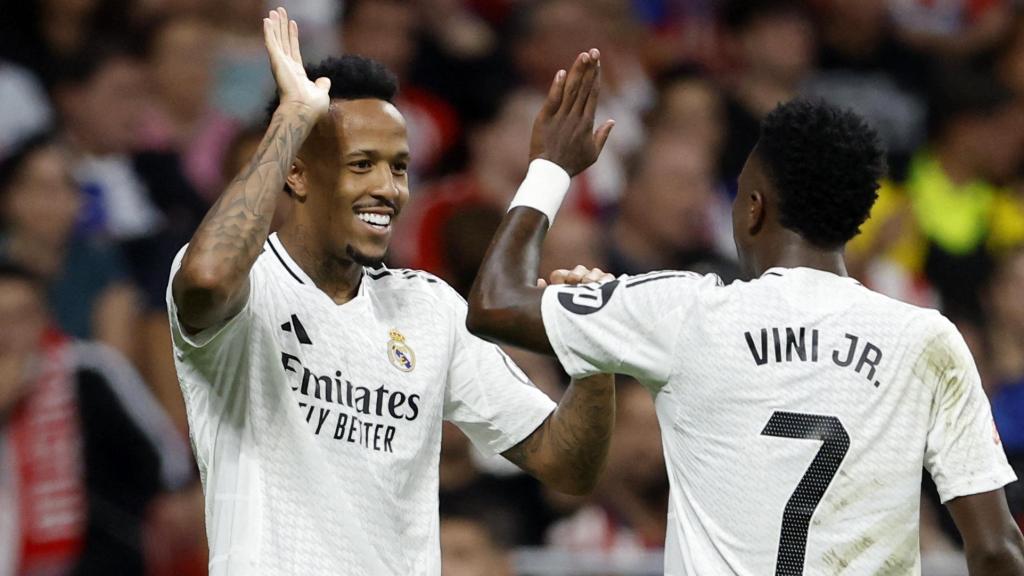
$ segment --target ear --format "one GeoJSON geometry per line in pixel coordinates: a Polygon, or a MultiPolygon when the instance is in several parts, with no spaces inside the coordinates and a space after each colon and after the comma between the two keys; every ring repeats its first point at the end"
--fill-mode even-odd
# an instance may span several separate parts
{"type": "Polygon", "coordinates": [[[287,186],[291,191],[292,195],[303,202],[307,197],[308,191],[307,184],[307,175],[305,163],[301,158],[296,158],[293,162],[290,168],[285,182],[287,186]]]}
{"type": "Polygon", "coordinates": [[[752,236],[758,234],[763,227],[767,216],[766,210],[767,210],[765,195],[760,191],[756,189],[749,193],[747,212],[747,223],[748,233],[752,236]]]}

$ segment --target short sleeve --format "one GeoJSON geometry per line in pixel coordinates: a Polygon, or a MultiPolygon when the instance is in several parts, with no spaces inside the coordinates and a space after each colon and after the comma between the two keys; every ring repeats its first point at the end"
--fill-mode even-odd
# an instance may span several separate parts
{"type": "Polygon", "coordinates": [[[175,275],[181,267],[181,262],[187,248],[187,244],[176,255],[173,262],[166,291],[166,300],[175,351],[187,354],[200,349],[228,348],[240,348],[246,345],[248,329],[252,323],[251,304],[255,291],[256,277],[258,273],[257,266],[253,267],[249,275],[250,289],[249,298],[241,311],[232,318],[193,334],[189,334],[181,324],[178,315],[178,311],[173,295],[172,286],[175,275]]]}
{"type": "Polygon", "coordinates": [[[944,322],[938,333],[929,340],[922,359],[928,378],[934,379],[935,388],[925,454],[925,466],[933,478],[943,503],[957,497],[982,493],[1000,488],[1016,480],[1016,475],[1008,464],[976,366],[966,343],[951,323],[944,322]]]}
{"type": "Polygon", "coordinates": [[[501,453],[516,445],[538,428],[555,408],[555,403],[529,381],[527,377],[500,348],[471,334],[465,327],[466,303],[452,291],[453,328],[452,354],[448,370],[445,394],[444,418],[458,426],[480,451],[490,455],[501,453]]]}
{"type": "Polygon", "coordinates": [[[622,276],[615,280],[600,284],[550,286],[545,290],[542,301],[542,316],[547,336],[563,367],[571,377],[579,378],[598,373],[619,373],[632,376],[648,384],[664,384],[670,375],[677,352],[672,348],[684,324],[678,320],[694,305],[700,292],[721,287],[721,280],[714,274],[704,275],[686,272],[658,272],[637,276],[622,276]]]}

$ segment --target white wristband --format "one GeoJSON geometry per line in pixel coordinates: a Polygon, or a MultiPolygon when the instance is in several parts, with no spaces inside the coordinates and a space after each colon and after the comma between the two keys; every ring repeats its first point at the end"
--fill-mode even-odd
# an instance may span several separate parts
{"type": "Polygon", "coordinates": [[[548,226],[550,227],[565,196],[568,192],[571,178],[567,172],[556,164],[544,159],[535,159],[530,163],[527,175],[521,184],[509,207],[509,210],[521,206],[533,208],[545,214],[548,219],[548,226]]]}

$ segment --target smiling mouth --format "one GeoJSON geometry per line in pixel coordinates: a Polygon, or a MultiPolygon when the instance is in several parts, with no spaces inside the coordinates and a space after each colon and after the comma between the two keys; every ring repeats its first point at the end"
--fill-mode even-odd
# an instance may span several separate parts
{"type": "Polygon", "coordinates": [[[387,231],[390,229],[392,220],[392,215],[388,214],[371,213],[367,212],[360,213],[356,213],[356,217],[361,221],[365,223],[372,228],[378,231],[387,231]]]}

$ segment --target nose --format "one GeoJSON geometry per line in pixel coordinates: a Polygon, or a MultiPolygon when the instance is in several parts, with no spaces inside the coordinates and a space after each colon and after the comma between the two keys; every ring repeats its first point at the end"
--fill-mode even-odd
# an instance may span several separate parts
{"type": "Polygon", "coordinates": [[[377,171],[379,175],[375,180],[374,187],[370,194],[376,198],[385,199],[394,205],[401,193],[401,187],[400,178],[395,175],[387,162],[381,162],[377,171]]]}

